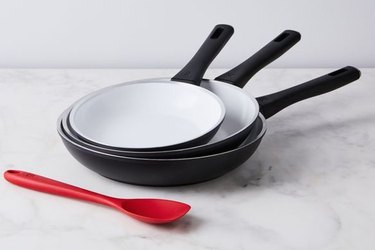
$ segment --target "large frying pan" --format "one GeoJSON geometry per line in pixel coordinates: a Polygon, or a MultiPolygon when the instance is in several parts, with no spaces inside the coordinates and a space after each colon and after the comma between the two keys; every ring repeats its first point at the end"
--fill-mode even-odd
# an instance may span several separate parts
{"type": "Polygon", "coordinates": [[[269,95],[257,98],[259,103],[261,112],[255,122],[252,129],[243,143],[237,148],[219,153],[197,157],[170,159],[150,159],[129,157],[110,154],[88,148],[77,143],[68,136],[62,127],[61,120],[67,115],[67,111],[61,115],[58,121],[58,131],[67,149],[81,164],[103,176],[115,180],[132,184],[156,186],[171,186],[191,184],[210,180],[218,177],[230,171],[239,166],[244,162],[254,153],[266,131],[266,119],[272,116],[286,107],[302,100],[326,93],[359,79],[360,75],[360,71],[353,67],[349,66],[294,87],[269,95]]]}
{"type": "MultiPolygon", "coordinates": [[[[144,158],[188,158],[218,153],[235,148],[241,144],[247,136],[258,113],[259,108],[256,99],[240,88],[258,71],[279,57],[291,48],[299,41],[301,36],[298,32],[287,29],[252,56],[238,66],[218,78],[220,80],[203,80],[200,85],[204,88],[209,90],[215,94],[223,101],[226,111],[226,115],[223,122],[215,135],[209,143],[196,146],[179,149],[151,151],[132,151],[101,146],[86,142],[77,136],[70,125],[69,116],[62,120],[67,134],[77,143],[92,149],[111,154],[133,157],[144,158]],[[221,81],[222,77],[226,82],[229,74],[233,80],[230,84],[221,81]]],[[[113,87],[110,87],[99,91],[111,92],[113,87]]],[[[164,81],[167,79],[153,79],[153,82],[164,81]]],[[[136,81],[133,83],[139,83],[143,81],[136,81]]],[[[114,86],[123,86],[124,84],[114,86]]]]}

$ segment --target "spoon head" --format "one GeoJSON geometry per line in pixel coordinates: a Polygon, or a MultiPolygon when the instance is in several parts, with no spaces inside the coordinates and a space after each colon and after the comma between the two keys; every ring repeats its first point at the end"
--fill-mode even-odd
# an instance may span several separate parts
{"type": "Polygon", "coordinates": [[[139,220],[144,222],[156,224],[160,224],[172,222],[182,217],[189,211],[191,207],[187,204],[175,201],[170,200],[158,199],[149,199],[130,199],[122,200],[120,210],[132,217],[139,220]]]}

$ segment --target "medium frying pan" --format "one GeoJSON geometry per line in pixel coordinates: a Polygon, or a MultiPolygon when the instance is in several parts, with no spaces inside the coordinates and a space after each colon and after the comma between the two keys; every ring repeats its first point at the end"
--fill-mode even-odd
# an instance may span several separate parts
{"type": "MultiPolygon", "coordinates": [[[[221,100],[211,92],[199,86],[203,76],[209,65],[222,49],[234,32],[233,28],[228,25],[216,25],[202,45],[186,66],[171,79],[165,79],[161,81],[146,80],[142,82],[117,85],[102,91],[97,91],[82,98],[73,106],[69,116],[69,123],[74,133],[81,139],[95,145],[138,151],[151,151],[181,148],[203,144],[209,141],[216,133],[225,117],[225,107],[221,100]]],[[[255,113],[252,120],[256,119],[255,113]]]]}
{"type": "Polygon", "coordinates": [[[115,180],[127,183],[133,184],[155,186],[171,186],[191,184],[210,180],[218,177],[230,171],[239,166],[249,158],[254,153],[262,139],[266,131],[266,119],[272,116],[288,106],[305,99],[326,93],[359,79],[360,75],[360,71],[353,67],[349,66],[294,87],[269,95],[257,98],[259,103],[261,112],[255,122],[252,129],[243,143],[237,148],[219,153],[197,157],[170,159],[150,159],[129,157],[110,154],[88,148],[77,143],[68,136],[61,125],[61,120],[67,115],[67,111],[61,115],[58,121],[58,131],[67,149],[81,164],[103,176],[115,180]]]}
{"type": "MultiPolygon", "coordinates": [[[[251,129],[253,122],[257,116],[259,110],[257,101],[245,91],[235,85],[242,87],[254,74],[286,52],[300,40],[300,33],[287,29],[252,56],[235,68],[223,76],[231,75],[235,80],[228,84],[220,80],[203,80],[200,85],[204,88],[209,90],[215,94],[223,101],[226,111],[226,115],[223,122],[215,136],[206,144],[180,149],[144,152],[134,151],[95,145],[86,142],[74,134],[72,129],[69,125],[68,116],[62,121],[66,131],[74,141],[88,148],[111,154],[115,154],[132,157],[147,158],[183,158],[194,157],[218,153],[232,149],[241,144],[251,129]]],[[[164,81],[167,79],[154,79],[152,81],[164,81]]],[[[111,91],[112,86],[101,91],[111,91]]],[[[143,81],[137,81],[133,83],[138,83],[143,81]]]]}

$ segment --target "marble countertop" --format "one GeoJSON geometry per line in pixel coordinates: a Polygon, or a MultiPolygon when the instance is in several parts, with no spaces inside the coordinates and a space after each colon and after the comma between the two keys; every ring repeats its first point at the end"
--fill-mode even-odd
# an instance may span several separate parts
{"type": "MultiPolygon", "coordinates": [[[[269,129],[256,153],[241,167],[218,179],[202,184],[168,188],[142,187],[115,182],[100,176],[79,164],[64,147],[56,131],[56,119],[61,112],[79,97],[99,88],[126,81],[150,77],[172,76],[177,70],[148,69],[144,70],[111,69],[0,69],[0,170],[20,169],[39,174],[108,195],[123,197],[155,197],[179,200],[191,204],[192,209],[187,216],[175,223],[162,226],[154,226],[138,222],[110,208],[58,197],[20,188],[0,179],[0,249],[107,249],[275,249],[375,249],[375,111],[375,69],[363,69],[361,80],[334,92],[299,103],[284,110],[268,121],[269,129]]],[[[333,69],[268,69],[260,72],[246,85],[246,90],[257,96],[286,88],[326,73],[333,69]]],[[[207,76],[213,77],[225,71],[217,69],[208,72],[207,76]]]]}

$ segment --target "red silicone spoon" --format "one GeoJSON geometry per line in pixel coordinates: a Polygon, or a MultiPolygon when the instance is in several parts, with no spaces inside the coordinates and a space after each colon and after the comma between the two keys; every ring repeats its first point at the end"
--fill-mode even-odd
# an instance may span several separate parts
{"type": "Polygon", "coordinates": [[[172,222],[182,217],[192,208],[187,204],[171,200],[155,199],[121,199],[107,196],[90,191],[37,175],[19,170],[9,170],[4,173],[4,178],[8,181],[16,185],[42,192],[88,201],[97,203],[112,207],[136,219],[147,223],[160,224],[172,222]]]}

